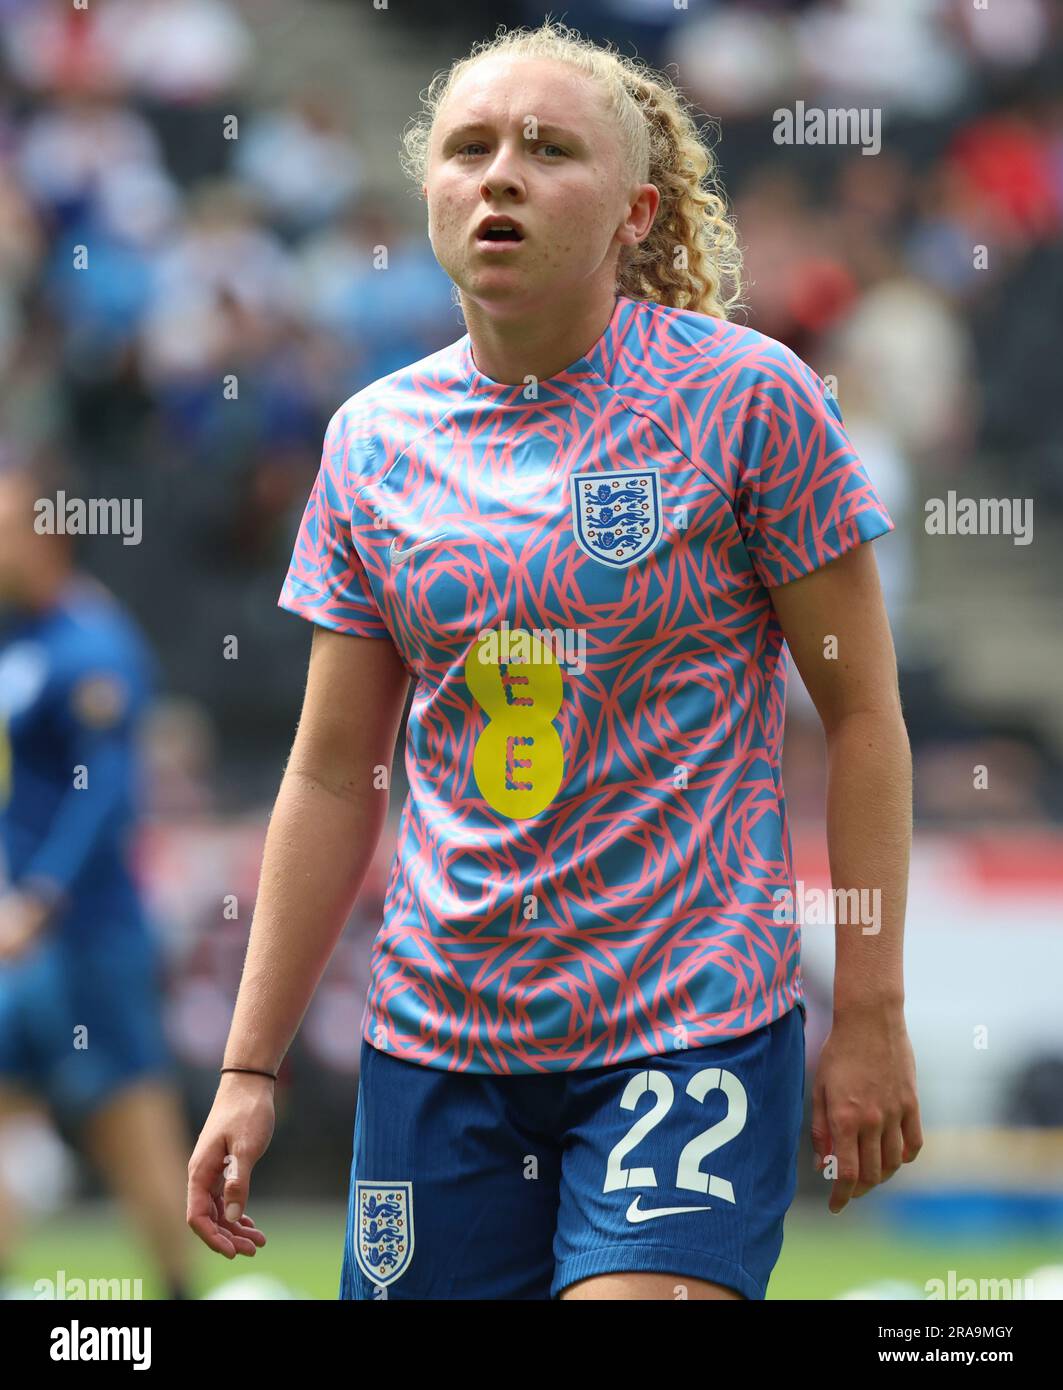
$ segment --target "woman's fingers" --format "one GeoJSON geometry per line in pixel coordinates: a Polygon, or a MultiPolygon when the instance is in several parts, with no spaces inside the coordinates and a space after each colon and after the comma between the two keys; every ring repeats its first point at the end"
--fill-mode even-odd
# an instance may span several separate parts
{"type": "Polygon", "coordinates": [[[235,1221],[227,1221],[224,1211],[226,1176],[224,1145],[216,1145],[217,1153],[197,1152],[190,1161],[186,1221],[191,1230],[211,1249],[231,1260],[238,1254],[253,1256],[256,1249],[265,1243],[265,1236],[248,1216],[242,1215],[235,1221]]]}
{"type": "Polygon", "coordinates": [[[253,1256],[254,1250],[266,1244],[266,1236],[256,1226],[253,1220],[245,1214],[236,1221],[230,1221],[224,1216],[223,1196],[219,1195],[215,1200],[215,1219],[220,1229],[228,1234],[238,1252],[253,1256]]]}
{"type": "Polygon", "coordinates": [[[235,1256],[235,1248],[232,1241],[218,1225],[216,1218],[215,1198],[190,1178],[186,1221],[191,1230],[211,1249],[231,1259],[235,1256]]]}
{"type": "Polygon", "coordinates": [[[238,1222],[228,1222],[224,1216],[223,1201],[221,1194],[213,1196],[215,1228],[220,1239],[228,1239],[234,1254],[253,1256],[257,1247],[248,1234],[243,1234],[247,1229],[238,1222]]]}

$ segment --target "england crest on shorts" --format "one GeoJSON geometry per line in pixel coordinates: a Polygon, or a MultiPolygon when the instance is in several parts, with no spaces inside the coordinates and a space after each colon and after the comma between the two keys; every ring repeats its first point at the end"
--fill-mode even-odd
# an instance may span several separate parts
{"type": "Polygon", "coordinates": [[[649,468],[614,471],[574,473],[570,480],[574,534],[581,549],[599,563],[619,568],[632,564],[653,549],[661,535],[661,497],[659,468],[649,468]]]}
{"type": "Polygon", "coordinates": [[[414,1241],[412,1202],[412,1182],[377,1182],[357,1181],[355,1195],[356,1232],[353,1244],[357,1264],[368,1279],[378,1286],[386,1286],[398,1279],[408,1267],[412,1257],[414,1241]]]}

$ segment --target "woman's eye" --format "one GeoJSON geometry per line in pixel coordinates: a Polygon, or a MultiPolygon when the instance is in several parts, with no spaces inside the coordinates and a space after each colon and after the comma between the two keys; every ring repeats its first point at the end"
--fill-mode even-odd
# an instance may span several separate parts
{"type": "MultiPolygon", "coordinates": [[[[470,142],[457,150],[457,154],[462,157],[466,156],[468,151],[476,149],[481,150],[486,147],[480,142],[470,142]]],[[[540,149],[547,150],[551,150],[562,156],[567,156],[567,152],[561,147],[548,142],[544,142],[539,145],[540,149]]],[[[477,156],[471,155],[467,157],[475,157],[477,156]]]]}

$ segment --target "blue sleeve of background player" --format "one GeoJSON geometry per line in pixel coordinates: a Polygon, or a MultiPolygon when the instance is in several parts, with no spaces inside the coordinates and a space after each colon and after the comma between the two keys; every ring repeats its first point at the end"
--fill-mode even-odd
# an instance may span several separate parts
{"type": "Polygon", "coordinates": [[[120,833],[132,817],[136,793],[137,763],[134,739],[136,724],[148,693],[144,666],[133,653],[101,651],[97,648],[73,663],[60,692],[60,719],[67,737],[71,781],[42,842],[20,876],[18,886],[50,898],[69,898],[70,890],[97,847],[110,836],[120,833]]]}

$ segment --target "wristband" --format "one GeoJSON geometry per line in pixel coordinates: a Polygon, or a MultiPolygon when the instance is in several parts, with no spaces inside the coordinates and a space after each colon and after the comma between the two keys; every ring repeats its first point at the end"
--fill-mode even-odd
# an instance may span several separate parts
{"type": "Polygon", "coordinates": [[[240,1072],[260,1075],[268,1077],[276,1082],[277,1076],[273,1073],[257,1069],[240,1067],[226,1066],[220,1069],[220,1074],[227,1072],[240,1072]]]}

